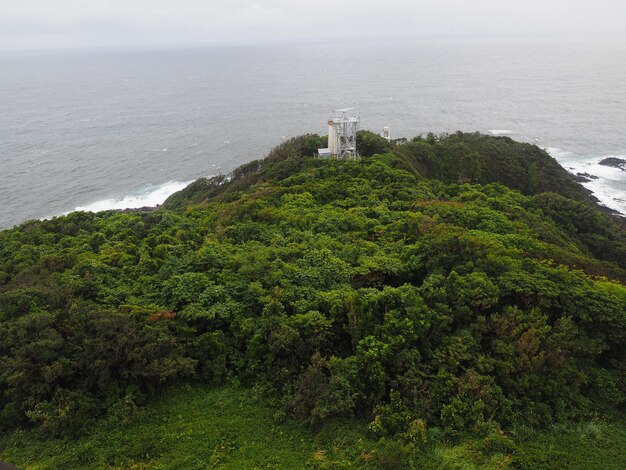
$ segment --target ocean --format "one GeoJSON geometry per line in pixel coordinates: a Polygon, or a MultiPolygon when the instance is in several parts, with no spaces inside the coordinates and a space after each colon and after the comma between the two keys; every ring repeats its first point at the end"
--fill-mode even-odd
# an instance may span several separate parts
{"type": "Polygon", "coordinates": [[[262,157],[285,138],[305,133],[325,133],[328,115],[337,108],[355,107],[361,115],[361,128],[377,131],[388,125],[394,138],[462,130],[504,135],[545,148],[568,170],[598,176],[587,185],[604,204],[626,214],[626,171],[597,165],[606,156],[626,157],[626,43],[490,43],[485,41],[440,43],[425,41],[359,41],[190,48],[0,52],[0,229],[28,220],[53,217],[75,210],[100,210],[155,205],[198,177],[227,173],[244,162],[262,157]]]}

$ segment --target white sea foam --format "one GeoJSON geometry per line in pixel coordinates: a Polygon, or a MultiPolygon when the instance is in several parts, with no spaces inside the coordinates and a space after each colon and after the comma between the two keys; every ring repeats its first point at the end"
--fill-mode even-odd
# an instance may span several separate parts
{"type": "Polygon", "coordinates": [[[493,135],[498,136],[509,135],[514,133],[514,132],[510,130],[509,130],[494,129],[486,131],[493,135]]]}
{"type": "Polygon", "coordinates": [[[569,160],[573,155],[573,153],[559,148],[553,147],[548,147],[543,149],[553,157],[558,160],[561,165],[566,165],[569,160]]]}
{"type": "Polygon", "coordinates": [[[578,173],[586,173],[611,182],[626,184],[626,172],[618,168],[599,164],[601,161],[607,158],[617,158],[626,160],[626,156],[612,155],[608,156],[598,157],[585,161],[565,160],[561,162],[569,171],[575,174],[578,173]]]}
{"type": "Polygon", "coordinates": [[[149,206],[150,207],[161,204],[172,194],[185,188],[190,182],[171,181],[157,186],[149,186],[138,192],[118,198],[112,198],[99,200],[84,206],[78,206],[73,211],[83,211],[96,212],[108,210],[137,208],[149,206]]]}
{"type": "Polygon", "coordinates": [[[595,157],[585,160],[571,152],[564,151],[557,148],[547,148],[546,150],[563,166],[571,173],[575,175],[579,173],[589,175],[591,174],[590,181],[582,183],[584,187],[590,190],[602,205],[617,211],[626,216],[626,172],[618,168],[600,165],[601,161],[608,157],[626,159],[626,156],[620,155],[608,155],[600,157],[595,157]]]}
{"type": "MultiPolygon", "coordinates": [[[[582,167],[587,170],[584,172],[586,172],[607,180],[614,182],[626,182],[626,172],[618,168],[602,165],[598,164],[601,160],[609,157],[603,157],[603,158],[588,162],[588,163],[582,167]]],[[[618,158],[625,158],[623,157],[615,157],[618,158]]]]}

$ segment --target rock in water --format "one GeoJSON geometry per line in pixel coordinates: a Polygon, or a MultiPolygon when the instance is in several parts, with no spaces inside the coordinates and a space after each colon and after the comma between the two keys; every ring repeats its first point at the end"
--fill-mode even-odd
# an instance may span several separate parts
{"type": "Polygon", "coordinates": [[[619,158],[613,157],[608,157],[599,162],[600,165],[612,167],[620,169],[623,171],[626,171],[626,159],[619,158]]]}
{"type": "Polygon", "coordinates": [[[585,172],[586,173],[580,173],[580,172],[575,175],[577,181],[581,183],[586,183],[591,181],[592,180],[598,179],[598,177],[585,172]]]}

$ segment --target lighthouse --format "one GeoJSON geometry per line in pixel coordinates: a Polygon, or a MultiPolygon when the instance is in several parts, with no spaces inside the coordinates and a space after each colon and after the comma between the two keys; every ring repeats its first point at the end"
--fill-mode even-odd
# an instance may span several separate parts
{"type": "Polygon", "coordinates": [[[346,108],[335,111],[327,122],[328,126],[328,147],[323,149],[318,149],[318,154],[320,158],[331,158],[355,160],[359,158],[356,149],[356,136],[360,123],[360,116],[351,108],[346,108]]]}

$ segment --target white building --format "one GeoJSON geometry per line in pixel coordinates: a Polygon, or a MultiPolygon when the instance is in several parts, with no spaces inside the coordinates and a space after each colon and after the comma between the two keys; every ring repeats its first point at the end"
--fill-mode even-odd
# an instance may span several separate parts
{"type": "Polygon", "coordinates": [[[334,157],[340,159],[358,159],[358,155],[356,149],[356,134],[360,124],[360,118],[357,112],[350,112],[354,108],[339,109],[334,113],[328,121],[328,148],[318,149],[318,154],[320,158],[329,158],[334,157]]]}

